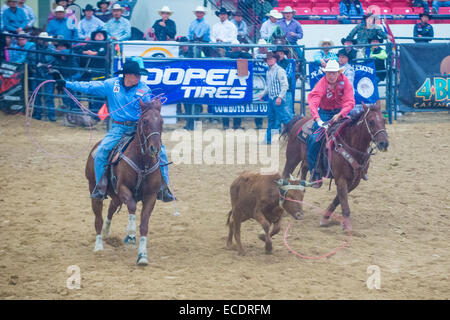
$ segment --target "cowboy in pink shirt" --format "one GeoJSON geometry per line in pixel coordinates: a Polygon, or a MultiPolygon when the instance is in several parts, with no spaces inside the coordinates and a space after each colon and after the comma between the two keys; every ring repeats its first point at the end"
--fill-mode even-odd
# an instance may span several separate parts
{"type": "MultiPolygon", "coordinates": [[[[324,122],[330,121],[334,122],[347,115],[352,110],[355,105],[353,86],[345,75],[342,74],[338,62],[334,60],[330,60],[324,69],[325,75],[315,86],[308,96],[308,101],[311,115],[315,122],[313,128],[313,133],[308,139],[308,164],[311,175],[311,181],[315,182],[320,181],[322,177],[320,173],[315,170],[317,157],[319,151],[322,143],[320,138],[321,134],[318,129],[325,126],[324,122]]],[[[322,182],[317,182],[314,187],[320,187],[322,182]]]]}

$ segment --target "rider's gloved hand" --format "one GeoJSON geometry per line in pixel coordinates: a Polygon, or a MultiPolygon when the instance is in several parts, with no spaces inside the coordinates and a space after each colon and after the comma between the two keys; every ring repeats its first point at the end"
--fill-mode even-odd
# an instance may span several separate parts
{"type": "Polygon", "coordinates": [[[62,78],[62,76],[60,72],[56,70],[49,70],[49,72],[52,76],[56,82],[56,88],[61,91],[65,86],[66,85],[66,81],[62,78]]]}
{"type": "Polygon", "coordinates": [[[56,88],[60,91],[64,90],[62,89],[65,88],[66,84],[66,81],[62,79],[58,79],[60,80],[56,80],[56,88]]]}

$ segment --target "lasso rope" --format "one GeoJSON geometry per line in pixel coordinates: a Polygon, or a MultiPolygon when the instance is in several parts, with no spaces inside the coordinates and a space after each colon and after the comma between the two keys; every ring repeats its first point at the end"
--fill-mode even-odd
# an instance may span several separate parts
{"type": "MultiPolygon", "coordinates": [[[[351,236],[351,232],[347,232],[347,234],[345,242],[339,247],[325,254],[318,256],[307,256],[300,253],[295,250],[288,244],[287,240],[288,232],[292,224],[292,222],[291,221],[285,230],[284,234],[283,239],[284,244],[289,251],[295,255],[303,259],[312,260],[317,260],[321,259],[326,258],[335,254],[340,251],[346,247],[350,244],[351,236]]],[[[303,201],[301,201],[285,197],[280,192],[280,195],[285,201],[289,201],[301,204],[308,204],[303,201]]],[[[322,210],[322,209],[318,207],[311,204],[309,204],[311,207],[316,208],[320,210],[322,210]]],[[[338,221],[341,219],[335,219],[338,221]]]]}

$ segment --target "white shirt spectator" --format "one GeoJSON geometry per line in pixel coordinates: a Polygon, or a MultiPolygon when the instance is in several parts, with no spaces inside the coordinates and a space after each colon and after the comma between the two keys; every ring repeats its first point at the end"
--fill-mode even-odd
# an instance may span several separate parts
{"type": "Polygon", "coordinates": [[[269,19],[263,23],[261,27],[260,34],[262,39],[268,40],[272,34],[274,30],[277,25],[277,22],[274,23],[269,19]]]}
{"type": "Polygon", "coordinates": [[[214,25],[212,29],[211,40],[213,42],[220,42],[220,41],[229,43],[236,42],[237,40],[237,29],[235,25],[230,21],[228,20],[223,21],[225,22],[220,22],[220,21],[214,25]]]}

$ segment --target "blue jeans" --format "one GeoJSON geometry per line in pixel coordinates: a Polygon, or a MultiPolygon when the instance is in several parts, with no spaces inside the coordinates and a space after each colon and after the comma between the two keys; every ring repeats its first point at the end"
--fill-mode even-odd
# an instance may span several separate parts
{"type": "MultiPolygon", "coordinates": [[[[113,123],[111,129],[107,133],[98,147],[95,155],[94,162],[96,181],[97,184],[103,175],[105,168],[107,164],[109,154],[113,148],[117,145],[121,138],[125,134],[131,134],[135,132],[136,128],[135,126],[127,126],[113,123]]],[[[166,149],[164,145],[162,145],[160,155],[161,165],[168,164],[168,159],[166,149]]],[[[169,184],[169,177],[168,166],[166,165],[160,168],[163,179],[169,184]]]]}
{"type": "MultiPolygon", "coordinates": [[[[45,108],[47,112],[48,119],[51,121],[55,121],[55,113],[54,96],[52,96],[54,93],[54,83],[47,83],[40,89],[43,90],[45,95],[38,93],[37,98],[35,111],[34,109],[34,117],[39,120],[41,119],[42,110],[45,108]],[[44,105],[41,104],[42,98],[44,101],[44,105]]],[[[33,88],[37,88],[37,85],[33,84],[33,88]]]]}
{"type": "Polygon", "coordinates": [[[450,1],[433,1],[432,4],[433,9],[435,9],[437,14],[439,11],[439,7],[450,7],[450,1]]]}
{"type": "Polygon", "coordinates": [[[276,98],[274,99],[269,98],[268,103],[268,125],[266,133],[266,140],[267,144],[271,144],[272,136],[272,130],[276,130],[279,132],[281,129],[281,124],[286,124],[293,118],[292,113],[290,109],[287,105],[284,98],[279,106],[276,105],[276,98]]]}
{"type": "MultiPolygon", "coordinates": [[[[314,133],[320,128],[319,126],[316,121],[313,126],[312,134],[308,137],[308,166],[312,176],[313,172],[316,165],[317,157],[321,147],[322,139],[319,140],[320,133],[314,133]]],[[[340,109],[328,110],[323,110],[319,108],[319,115],[321,120],[325,122],[331,120],[333,116],[341,111],[340,109]]]]}

